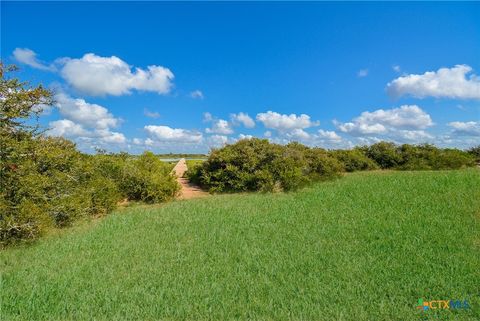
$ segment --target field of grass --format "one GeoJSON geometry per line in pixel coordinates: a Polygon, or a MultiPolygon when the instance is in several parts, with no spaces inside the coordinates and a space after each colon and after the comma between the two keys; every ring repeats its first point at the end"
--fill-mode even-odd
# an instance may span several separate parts
{"type": "Polygon", "coordinates": [[[195,166],[202,164],[205,160],[198,159],[192,160],[188,160],[188,159],[186,160],[187,168],[191,169],[195,166]]]}
{"type": "Polygon", "coordinates": [[[2,275],[0,288],[2,320],[227,320],[235,319],[288,320],[480,320],[480,170],[470,169],[459,171],[420,172],[370,172],[351,174],[337,181],[321,183],[295,193],[222,195],[149,207],[134,207],[119,211],[103,219],[45,238],[30,246],[8,249],[0,253],[2,275]],[[419,298],[426,300],[466,299],[472,308],[465,310],[441,310],[419,311],[415,307],[419,298]]]}

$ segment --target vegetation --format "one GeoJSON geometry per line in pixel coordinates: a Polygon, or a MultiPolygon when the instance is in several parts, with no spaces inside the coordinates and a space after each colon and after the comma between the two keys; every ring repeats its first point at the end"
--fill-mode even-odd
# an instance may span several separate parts
{"type": "Polygon", "coordinates": [[[341,164],[324,150],[319,148],[310,148],[298,143],[291,143],[285,146],[271,143],[267,140],[254,138],[241,140],[234,144],[216,150],[212,150],[207,160],[200,165],[193,168],[187,173],[190,180],[207,188],[212,192],[249,191],[267,191],[282,190],[286,191],[298,189],[309,182],[338,177],[341,170],[341,164]]]}
{"type": "Polygon", "coordinates": [[[472,148],[468,150],[468,153],[473,156],[476,160],[478,162],[480,162],[480,144],[479,146],[473,147],[472,148]]]}
{"type": "Polygon", "coordinates": [[[337,150],[331,151],[331,155],[335,158],[343,165],[343,169],[347,172],[361,171],[366,170],[374,170],[379,168],[378,164],[373,160],[367,157],[363,151],[357,148],[350,150],[337,150]]]}
{"type": "Polygon", "coordinates": [[[342,179],[314,185],[294,193],[221,195],[195,200],[169,203],[160,207],[132,207],[108,216],[92,225],[65,230],[59,235],[47,236],[29,247],[9,248],[0,253],[0,259],[3,278],[0,296],[3,320],[202,320],[440,320],[480,320],[480,299],[478,295],[480,272],[479,236],[480,172],[477,168],[457,171],[379,172],[362,172],[350,174],[342,179]],[[416,307],[419,297],[426,300],[459,299],[468,301],[471,309],[419,311],[416,307]]]}
{"type": "Polygon", "coordinates": [[[203,154],[195,154],[189,153],[191,154],[185,153],[181,154],[175,153],[169,153],[167,154],[157,154],[156,156],[163,159],[164,158],[170,159],[177,158],[184,158],[199,159],[203,159],[207,157],[207,155],[203,154]]]}
{"type": "Polygon", "coordinates": [[[310,148],[298,143],[291,143],[285,146],[271,143],[267,140],[255,139],[241,140],[234,144],[212,151],[206,161],[191,168],[187,174],[190,180],[207,188],[212,192],[245,191],[270,191],[281,190],[285,191],[294,190],[314,181],[325,180],[338,177],[342,171],[348,172],[379,169],[423,170],[458,169],[475,165],[474,149],[468,152],[455,149],[441,149],[431,145],[399,145],[389,142],[383,142],[350,150],[335,150],[329,151],[319,148],[310,148]]]}
{"type": "Polygon", "coordinates": [[[361,148],[364,151],[365,155],[373,160],[383,169],[419,170],[458,169],[475,165],[475,158],[468,152],[455,149],[441,149],[429,144],[415,145],[404,144],[399,146],[388,142],[381,142],[361,148]]]}
{"type": "Polygon", "coordinates": [[[87,155],[80,153],[72,142],[64,139],[44,136],[34,120],[44,106],[53,104],[52,93],[40,86],[33,87],[14,78],[10,79],[6,77],[6,73],[14,71],[15,67],[6,67],[0,64],[0,219],[0,247],[16,241],[35,239],[49,228],[67,226],[79,218],[110,213],[116,206],[118,201],[125,198],[153,203],[167,200],[175,196],[178,186],[169,166],[149,152],[139,157],[132,158],[125,154],[113,155],[87,155]]]}
{"type": "MultiPolygon", "coordinates": [[[[0,247],[21,240],[33,240],[50,228],[68,226],[80,218],[107,214],[116,208],[118,202],[125,199],[153,203],[168,201],[177,195],[179,187],[171,171],[174,164],[161,161],[159,156],[148,152],[137,157],[124,153],[107,155],[105,151],[98,151],[98,155],[87,155],[78,151],[73,143],[64,139],[45,136],[35,121],[43,107],[53,104],[53,94],[41,86],[33,87],[26,83],[6,76],[16,68],[0,65],[0,247]]],[[[479,158],[478,147],[467,152],[454,149],[440,149],[430,145],[400,145],[384,142],[351,150],[328,151],[320,148],[311,148],[298,143],[282,145],[259,139],[245,139],[211,152],[206,160],[189,161],[190,170],[186,173],[189,179],[213,192],[260,191],[289,191],[296,190],[310,183],[339,177],[343,171],[351,172],[360,170],[385,169],[414,170],[423,169],[457,169],[475,165],[479,158]]],[[[200,154],[164,154],[168,157],[205,157],[200,154]]]]}

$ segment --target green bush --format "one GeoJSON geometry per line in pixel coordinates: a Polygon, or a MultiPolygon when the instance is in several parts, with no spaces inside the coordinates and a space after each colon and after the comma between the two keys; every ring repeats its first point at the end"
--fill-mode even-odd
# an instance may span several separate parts
{"type": "Polygon", "coordinates": [[[364,151],[365,155],[377,163],[380,168],[385,169],[395,168],[400,164],[402,160],[402,156],[398,151],[397,147],[394,143],[388,142],[380,142],[367,147],[362,147],[361,150],[364,151]]]}
{"type": "Polygon", "coordinates": [[[190,170],[187,174],[190,180],[207,188],[212,192],[239,191],[269,191],[282,190],[286,191],[298,189],[312,181],[331,178],[337,176],[341,168],[340,164],[321,149],[312,149],[297,143],[293,143],[283,146],[271,143],[267,140],[257,139],[246,139],[211,152],[209,157],[206,161],[190,170]]]}
{"type": "Polygon", "coordinates": [[[362,150],[358,149],[354,149],[350,150],[334,150],[329,153],[342,164],[344,170],[348,172],[360,171],[369,170],[374,170],[379,168],[376,162],[366,156],[362,150]]]}
{"type": "Polygon", "coordinates": [[[440,149],[430,144],[414,145],[404,144],[397,148],[402,158],[401,162],[398,164],[397,169],[406,170],[430,170],[453,169],[457,169],[474,165],[474,157],[467,152],[456,149],[440,149]]]}
{"type": "Polygon", "coordinates": [[[172,199],[176,195],[180,188],[175,177],[171,172],[170,166],[161,161],[157,156],[150,152],[146,152],[137,158],[127,159],[124,163],[118,183],[121,191],[129,200],[142,201],[149,203],[156,203],[166,201],[172,199]]]}
{"type": "Polygon", "coordinates": [[[37,125],[31,125],[32,118],[41,111],[33,106],[52,104],[51,93],[40,86],[32,88],[16,79],[7,79],[4,74],[15,69],[5,67],[0,63],[0,235],[0,247],[19,241],[35,239],[49,228],[67,226],[76,220],[94,215],[104,215],[115,209],[119,200],[126,197],[151,203],[165,201],[174,197],[179,188],[169,166],[152,154],[147,153],[139,157],[132,157],[124,153],[113,155],[87,155],[80,153],[73,142],[60,138],[46,137],[40,132],[37,125]]]}
{"type": "Polygon", "coordinates": [[[478,162],[480,162],[480,145],[473,147],[468,150],[468,153],[473,156],[476,160],[478,162]]]}

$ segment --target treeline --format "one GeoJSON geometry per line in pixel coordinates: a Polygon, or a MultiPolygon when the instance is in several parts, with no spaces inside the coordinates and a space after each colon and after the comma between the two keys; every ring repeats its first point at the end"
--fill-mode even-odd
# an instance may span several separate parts
{"type": "Polygon", "coordinates": [[[174,159],[179,158],[195,158],[202,159],[207,157],[207,155],[205,154],[190,154],[186,153],[180,154],[173,153],[170,153],[166,154],[157,154],[155,155],[163,159],[164,158],[170,158],[174,159]]]}
{"type": "Polygon", "coordinates": [[[212,151],[206,161],[190,169],[187,174],[190,180],[213,192],[294,190],[311,182],[330,179],[340,176],[342,172],[383,169],[410,170],[426,170],[457,169],[465,167],[474,166],[480,157],[478,148],[472,148],[469,152],[456,149],[441,149],[431,145],[398,145],[388,142],[381,142],[371,145],[348,150],[327,150],[320,148],[311,148],[298,143],[292,143],[285,145],[274,144],[265,139],[254,139],[240,141],[212,151]]]}
{"type": "Polygon", "coordinates": [[[34,239],[50,228],[67,226],[80,218],[106,214],[112,211],[120,201],[125,199],[153,203],[166,201],[174,197],[180,188],[171,172],[172,166],[163,162],[150,152],[134,158],[127,154],[113,154],[87,155],[78,151],[73,143],[61,138],[46,137],[32,121],[41,111],[39,106],[52,104],[52,93],[40,86],[34,88],[15,79],[7,79],[4,73],[14,68],[0,65],[1,80],[0,85],[0,247],[17,241],[34,239]]]}

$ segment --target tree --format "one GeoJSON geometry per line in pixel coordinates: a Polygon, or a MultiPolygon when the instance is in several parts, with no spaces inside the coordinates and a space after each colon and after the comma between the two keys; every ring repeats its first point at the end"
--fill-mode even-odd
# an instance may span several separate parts
{"type": "Polygon", "coordinates": [[[35,125],[29,125],[28,121],[40,114],[45,106],[49,106],[53,104],[53,96],[52,92],[46,89],[41,85],[32,88],[29,83],[20,81],[15,78],[7,78],[7,73],[16,71],[18,69],[15,65],[7,66],[0,62],[0,134],[3,138],[6,135],[12,137],[23,136],[26,134],[33,135],[37,135],[39,127],[37,122],[35,125]]]}

